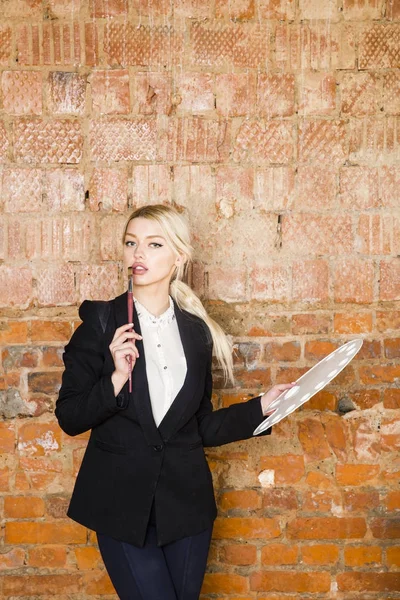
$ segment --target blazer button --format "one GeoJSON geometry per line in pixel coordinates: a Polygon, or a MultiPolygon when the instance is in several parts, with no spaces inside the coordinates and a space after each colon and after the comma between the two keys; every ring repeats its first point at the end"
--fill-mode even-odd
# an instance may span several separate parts
{"type": "Polygon", "coordinates": [[[158,452],[162,451],[163,449],[163,445],[156,445],[152,447],[154,448],[153,449],[158,452]]]}

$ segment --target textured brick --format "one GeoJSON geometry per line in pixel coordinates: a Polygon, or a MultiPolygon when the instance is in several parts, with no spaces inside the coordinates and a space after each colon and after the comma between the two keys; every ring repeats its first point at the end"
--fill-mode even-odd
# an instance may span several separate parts
{"type": "Polygon", "coordinates": [[[282,222],[283,247],[288,251],[297,254],[324,255],[347,254],[352,251],[352,246],[353,240],[351,219],[346,215],[326,216],[303,214],[295,214],[283,217],[282,222]],[[301,239],[301,243],[299,246],[299,239],[301,239]]]}
{"type": "Polygon", "coordinates": [[[132,23],[123,24],[112,21],[106,25],[104,33],[104,50],[108,57],[109,64],[113,66],[124,66],[133,65],[142,66],[165,67],[170,66],[173,61],[179,57],[182,51],[183,36],[180,32],[175,30],[173,26],[164,26],[164,23],[149,25],[142,24],[138,26],[132,23]]]}
{"type": "Polygon", "coordinates": [[[380,299],[384,301],[400,300],[400,265],[398,260],[392,260],[394,261],[387,262],[381,261],[380,266],[380,299]]]}
{"type": "Polygon", "coordinates": [[[397,117],[389,116],[385,118],[366,117],[363,119],[352,119],[350,123],[349,152],[349,157],[351,161],[359,164],[378,164],[392,160],[398,155],[400,144],[400,132],[397,117]]]}
{"type": "Polygon", "coordinates": [[[42,15],[42,2],[39,0],[4,0],[2,3],[2,14],[3,18],[28,18],[26,17],[35,18],[40,18],[42,15]]]}
{"type": "Polygon", "coordinates": [[[95,300],[102,299],[106,300],[112,297],[117,296],[119,292],[118,267],[116,264],[107,264],[103,265],[92,265],[82,266],[79,276],[80,283],[79,292],[79,300],[91,299],[95,300]]]}
{"type": "Polygon", "coordinates": [[[4,169],[2,176],[2,196],[4,203],[4,211],[12,213],[17,212],[32,212],[39,211],[42,207],[42,172],[38,169],[4,169]]]}
{"type": "Polygon", "coordinates": [[[270,544],[261,548],[261,564],[266,565],[285,565],[296,564],[298,559],[298,547],[291,545],[289,546],[285,544],[270,544]]]}
{"type": "Polygon", "coordinates": [[[125,224],[127,218],[120,216],[111,216],[106,218],[101,221],[100,230],[100,251],[102,260],[119,260],[121,255],[122,247],[122,237],[125,224]]]}
{"type": "Polygon", "coordinates": [[[276,571],[264,572],[253,572],[250,577],[250,590],[261,591],[287,592],[308,593],[328,592],[330,588],[330,574],[322,572],[311,572],[305,573],[284,571],[284,576],[282,572],[276,571]]]}
{"type": "Polygon", "coordinates": [[[331,71],[338,69],[352,69],[355,65],[355,41],[353,28],[346,25],[332,23],[328,28],[323,20],[315,23],[287,24],[278,24],[276,28],[275,55],[275,62],[277,67],[284,72],[290,72],[305,69],[331,71]]]}
{"type": "Polygon", "coordinates": [[[386,592],[391,591],[395,592],[398,590],[399,580],[399,575],[396,573],[378,573],[346,572],[337,574],[338,591],[359,592],[386,592]]]}
{"type": "Polygon", "coordinates": [[[179,101],[178,94],[174,98],[174,104],[172,98],[172,82],[169,73],[145,72],[139,72],[134,75],[133,82],[134,89],[133,110],[134,114],[148,115],[155,114],[170,115],[172,110],[175,109],[179,101]]]}
{"type": "Polygon", "coordinates": [[[244,122],[241,126],[234,141],[233,158],[235,162],[250,162],[254,164],[271,163],[277,163],[286,164],[291,160],[294,151],[293,134],[293,128],[291,124],[283,121],[279,122],[275,121],[253,121],[249,120],[244,122]]]}
{"type": "Polygon", "coordinates": [[[272,342],[266,344],[264,358],[266,362],[286,362],[297,361],[300,357],[301,351],[300,342],[272,342]]]}
{"type": "Polygon", "coordinates": [[[318,490],[316,491],[305,492],[303,496],[302,509],[304,512],[313,513],[324,513],[331,514],[336,511],[341,510],[341,497],[339,493],[318,490]]]}
{"type": "Polygon", "coordinates": [[[36,277],[37,287],[37,298],[40,305],[47,306],[65,304],[74,304],[76,300],[75,279],[74,268],[72,264],[66,264],[61,267],[51,267],[40,270],[36,277]]]}
{"type": "Polygon", "coordinates": [[[49,18],[72,18],[79,14],[81,4],[81,0],[48,0],[46,8],[49,18]]]}
{"type": "Polygon", "coordinates": [[[27,422],[19,428],[18,441],[18,451],[21,455],[32,456],[45,456],[50,455],[61,450],[61,431],[57,425],[50,423],[31,423],[27,422]]]}
{"type": "Polygon", "coordinates": [[[229,15],[230,20],[239,21],[245,21],[253,19],[255,16],[255,4],[254,0],[234,0],[233,2],[229,0],[216,0],[215,12],[217,18],[223,18],[227,15],[229,15]]]}
{"type": "Polygon", "coordinates": [[[346,259],[336,263],[334,278],[334,294],[336,302],[343,302],[366,303],[372,302],[374,294],[374,264],[370,261],[364,261],[350,260],[346,259]]]}
{"type": "Polygon", "coordinates": [[[171,172],[167,165],[139,165],[132,168],[132,190],[131,194],[132,202],[135,206],[139,206],[147,204],[153,204],[169,202],[171,195],[170,187],[171,183],[171,172]]]}
{"type": "Polygon", "coordinates": [[[156,124],[154,120],[133,120],[110,119],[106,120],[92,121],[90,126],[89,139],[92,160],[115,161],[127,161],[152,160],[156,158],[156,147],[157,141],[156,124]]]}
{"type": "Polygon", "coordinates": [[[233,167],[219,167],[216,173],[216,196],[217,212],[221,218],[230,218],[235,214],[246,213],[251,207],[253,202],[254,174],[253,170],[249,168],[233,167]]]}
{"type": "Polygon", "coordinates": [[[310,261],[295,261],[292,266],[293,276],[293,286],[292,295],[294,300],[310,302],[322,302],[327,300],[329,296],[329,268],[326,261],[318,260],[310,261]]]}
{"type": "Polygon", "coordinates": [[[218,518],[215,523],[213,533],[214,539],[239,539],[243,538],[250,539],[256,539],[260,538],[267,539],[278,537],[281,533],[278,521],[274,519],[260,518],[239,518],[231,517],[229,518],[218,518]]]}
{"type": "Polygon", "coordinates": [[[244,67],[254,68],[262,64],[264,69],[269,57],[271,40],[270,27],[255,23],[241,24],[212,23],[194,22],[191,28],[191,60],[196,65],[220,69],[225,66],[244,67]]]}
{"type": "Polygon", "coordinates": [[[44,121],[37,119],[19,120],[14,122],[13,132],[14,138],[14,152],[16,160],[30,163],[34,162],[47,163],[79,163],[82,157],[83,141],[80,125],[77,121],[58,120],[48,121],[44,121]]]}
{"type": "Polygon", "coordinates": [[[325,210],[336,207],[337,183],[337,174],[336,170],[330,169],[325,166],[298,166],[296,177],[296,192],[293,200],[292,205],[301,210],[306,209],[312,209],[314,212],[316,209],[325,210]]]}
{"type": "Polygon", "coordinates": [[[398,20],[400,17],[400,5],[398,0],[388,0],[386,7],[386,15],[389,20],[398,20]]]}
{"type": "Polygon", "coordinates": [[[32,296],[32,274],[30,269],[22,267],[12,267],[0,266],[0,306],[16,306],[21,308],[25,308],[28,306],[32,296]]]}
{"type": "Polygon", "coordinates": [[[334,331],[338,333],[343,333],[354,334],[370,332],[372,331],[372,315],[369,311],[364,313],[334,313],[334,331]]]}
{"type": "Polygon", "coordinates": [[[294,114],[295,108],[295,83],[294,76],[289,74],[278,74],[270,75],[259,73],[257,79],[257,114],[268,119],[278,116],[290,116],[294,114]]]}
{"type": "Polygon", "coordinates": [[[398,389],[390,389],[390,388],[384,390],[384,400],[383,404],[384,408],[393,409],[395,409],[400,408],[400,390],[398,389]]]}
{"type": "Polygon", "coordinates": [[[391,359],[400,358],[400,338],[391,338],[393,339],[388,339],[384,340],[384,354],[386,358],[391,359]]]}
{"type": "Polygon", "coordinates": [[[359,69],[369,69],[373,68],[378,69],[398,68],[400,65],[400,47],[399,43],[400,37],[400,26],[397,24],[370,24],[364,28],[360,36],[359,49],[359,69]]]}
{"type": "Polygon", "coordinates": [[[301,553],[302,561],[306,564],[313,565],[317,565],[336,564],[339,559],[339,549],[336,545],[322,544],[314,544],[316,545],[307,546],[303,545],[301,548],[301,553]]]}
{"type": "Polygon", "coordinates": [[[366,532],[366,527],[365,520],[362,518],[315,517],[313,518],[298,518],[289,523],[287,527],[287,531],[290,538],[299,539],[344,539],[363,538],[366,532]]]}
{"type": "Polygon", "coordinates": [[[358,223],[357,234],[355,241],[358,252],[367,255],[374,255],[390,254],[394,251],[393,244],[397,234],[392,234],[392,230],[396,223],[392,215],[366,214],[360,214],[358,223]]]}
{"type": "Polygon", "coordinates": [[[221,120],[207,120],[194,117],[194,118],[170,119],[166,140],[166,147],[164,151],[167,160],[175,162],[186,161],[195,162],[220,162],[226,153],[224,147],[228,138],[228,127],[227,123],[221,120]]]}
{"type": "Polygon", "coordinates": [[[24,71],[3,71],[1,78],[1,85],[3,97],[3,107],[6,113],[19,115],[28,114],[42,114],[42,76],[40,72],[24,71]]]}
{"type": "Polygon", "coordinates": [[[382,383],[394,383],[400,376],[400,365],[389,366],[383,365],[385,366],[370,366],[360,367],[359,369],[360,383],[368,385],[374,385],[382,383]]]}
{"type": "MultiPolygon", "coordinates": [[[[8,596],[20,596],[27,593],[34,595],[38,595],[43,594],[55,597],[59,597],[64,594],[77,594],[82,588],[81,575],[68,573],[68,575],[61,574],[43,575],[36,575],[22,576],[14,575],[6,577],[4,582],[3,589],[4,594],[8,596]]],[[[17,525],[14,523],[11,525],[17,525]]]]}
{"type": "Polygon", "coordinates": [[[142,16],[154,16],[152,17],[163,15],[168,16],[172,16],[172,7],[169,0],[133,0],[132,4],[132,8],[135,14],[142,16]]]}
{"type": "Polygon", "coordinates": [[[332,0],[299,0],[299,11],[301,19],[327,19],[331,21],[337,20],[338,16],[338,12],[336,2],[332,0]]]}
{"type": "Polygon", "coordinates": [[[254,201],[254,205],[262,210],[268,211],[275,210],[279,211],[291,206],[294,200],[295,184],[295,173],[293,167],[271,167],[257,170],[255,174],[254,201]]]}
{"type": "Polygon", "coordinates": [[[326,439],[324,429],[319,420],[313,419],[306,419],[298,423],[298,437],[304,452],[304,456],[305,462],[321,461],[330,457],[331,455],[331,451],[326,439]]]}
{"type": "Polygon", "coordinates": [[[346,20],[365,20],[380,19],[383,14],[383,7],[384,3],[383,0],[344,0],[343,7],[343,15],[346,20]]]}
{"type": "Polygon", "coordinates": [[[397,208],[399,200],[400,170],[397,166],[383,166],[380,171],[379,176],[379,190],[381,202],[381,205],[386,208],[397,208]]]}
{"type": "Polygon", "coordinates": [[[348,154],[347,139],[345,123],[339,120],[331,121],[324,121],[304,121],[300,124],[299,139],[299,162],[314,163],[343,164],[347,158],[348,154]]]}
{"type": "Polygon", "coordinates": [[[275,485],[288,484],[292,484],[301,480],[304,474],[304,460],[303,456],[292,455],[288,454],[283,456],[273,456],[269,457],[261,456],[259,466],[261,470],[268,470],[274,472],[274,481],[275,485]]]}
{"type": "Polygon", "coordinates": [[[3,573],[7,569],[14,569],[23,566],[25,561],[25,550],[21,548],[14,548],[4,552],[0,554],[0,569],[3,573]]]}
{"type": "Polygon", "coordinates": [[[89,183],[89,198],[88,202],[89,208],[93,211],[112,211],[123,212],[127,210],[128,187],[128,174],[126,169],[94,168],[89,183]]]}
{"type": "Polygon", "coordinates": [[[343,75],[340,83],[341,101],[341,112],[346,115],[347,114],[359,116],[370,114],[376,114],[382,104],[382,92],[379,78],[375,74],[369,73],[347,73],[343,75]]]}
{"type": "Polygon", "coordinates": [[[118,16],[127,14],[128,10],[128,3],[124,0],[90,0],[89,2],[90,16],[94,18],[98,18],[118,16]]]}
{"type": "Polygon", "coordinates": [[[249,544],[233,544],[231,545],[227,544],[222,548],[220,556],[220,560],[226,563],[241,566],[245,566],[253,564],[256,562],[257,550],[256,546],[249,544]]]}
{"type": "Polygon", "coordinates": [[[400,529],[399,518],[387,519],[376,518],[371,521],[370,527],[374,538],[385,539],[396,539],[399,537],[400,529]]]}
{"type": "Polygon", "coordinates": [[[93,112],[97,114],[125,114],[129,113],[130,109],[129,74],[127,70],[107,70],[103,71],[96,71],[92,73],[91,80],[91,91],[93,112]]]}
{"type": "Polygon", "coordinates": [[[81,63],[81,36],[79,22],[71,21],[46,20],[37,24],[21,24],[16,27],[17,60],[20,65],[69,65],[76,66],[81,63]]]}
{"type": "Polygon", "coordinates": [[[380,504],[379,492],[375,490],[374,491],[345,490],[343,494],[343,506],[346,511],[354,512],[358,512],[371,511],[375,510],[380,504]]]}
{"type": "Polygon", "coordinates": [[[263,508],[279,513],[283,513],[289,510],[297,509],[298,505],[296,493],[295,489],[285,488],[278,488],[276,487],[272,489],[264,488],[263,491],[263,508]]]}
{"type": "Polygon", "coordinates": [[[49,110],[55,114],[64,114],[83,115],[85,108],[86,82],[86,77],[77,73],[73,73],[61,71],[55,71],[49,73],[48,82],[48,100],[49,110]]]}
{"type": "Polygon", "coordinates": [[[11,27],[7,25],[3,24],[4,25],[0,25],[0,64],[7,64],[10,56],[11,50],[11,44],[12,38],[11,27]]]}
{"type": "Polygon", "coordinates": [[[323,313],[309,314],[311,313],[301,313],[292,315],[292,333],[295,335],[301,335],[313,333],[324,334],[329,332],[331,321],[330,315],[323,313]]]}
{"type": "Polygon", "coordinates": [[[65,567],[67,555],[66,552],[66,548],[62,546],[56,546],[42,547],[29,549],[28,559],[27,563],[32,567],[61,568],[65,567]]]}
{"type": "Polygon", "coordinates": [[[382,560],[382,549],[378,546],[346,546],[344,550],[344,559],[346,565],[356,567],[360,567],[369,565],[380,564],[382,560]]]}
{"type": "Polygon", "coordinates": [[[335,111],[336,105],[336,80],[334,75],[322,72],[316,73],[306,73],[301,74],[299,82],[299,113],[303,115],[320,115],[331,114],[335,111]]]}
{"type": "Polygon", "coordinates": [[[212,75],[205,73],[190,73],[182,73],[175,82],[176,96],[177,98],[176,103],[178,111],[187,112],[194,114],[203,114],[214,110],[215,101],[214,94],[214,83],[212,75]]]}
{"type": "Polygon", "coordinates": [[[0,163],[5,162],[7,158],[8,154],[9,145],[8,134],[4,124],[4,122],[0,121],[0,163]]]}
{"type": "Polygon", "coordinates": [[[360,410],[363,410],[371,408],[380,402],[381,398],[380,390],[359,390],[361,391],[356,391],[350,394],[349,395],[351,399],[360,410]]]}
{"type": "Polygon", "coordinates": [[[376,327],[379,332],[396,331],[400,328],[400,311],[377,311],[376,316],[376,327]]]}
{"type": "Polygon", "coordinates": [[[84,176],[75,169],[56,169],[54,170],[49,170],[45,172],[44,189],[46,196],[45,203],[51,212],[83,211],[85,207],[84,176]]]}
{"type": "Polygon", "coordinates": [[[290,20],[294,19],[296,12],[296,4],[294,0],[289,0],[285,1],[279,0],[259,0],[258,5],[258,9],[260,18],[265,19],[290,20]]]}
{"type": "Polygon", "coordinates": [[[216,77],[216,105],[217,113],[225,117],[252,116],[254,112],[256,93],[256,80],[254,74],[218,74],[216,77]]]}
{"type": "Polygon", "coordinates": [[[380,207],[378,187],[378,170],[375,168],[353,166],[340,169],[340,194],[339,198],[342,206],[347,209],[364,209],[376,208],[380,207]]]}
{"type": "Polygon", "coordinates": [[[397,72],[389,72],[384,75],[383,80],[383,108],[385,113],[387,114],[400,115],[400,74],[397,72]]]}

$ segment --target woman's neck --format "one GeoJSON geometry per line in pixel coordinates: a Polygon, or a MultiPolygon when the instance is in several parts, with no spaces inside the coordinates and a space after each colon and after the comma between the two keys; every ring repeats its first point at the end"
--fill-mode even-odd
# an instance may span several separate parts
{"type": "Polygon", "coordinates": [[[156,294],[152,295],[144,292],[141,288],[133,288],[133,294],[134,298],[148,310],[152,315],[157,316],[162,314],[169,308],[170,304],[169,297],[168,293],[160,295],[161,294],[156,294]]]}

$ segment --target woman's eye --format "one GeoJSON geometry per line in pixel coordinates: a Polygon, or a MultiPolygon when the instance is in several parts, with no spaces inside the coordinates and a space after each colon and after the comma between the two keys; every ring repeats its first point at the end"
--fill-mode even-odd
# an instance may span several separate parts
{"type": "Polygon", "coordinates": [[[162,244],[156,243],[154,242],[149,245],[156,248],[158,248],[162,247],[162,244]]]}
{"type": "Polygon", "coordinates": [[[130,247],[134,245],[136,243],[134,242],[129,240],[125,242],[126,246],[130,247]]]}

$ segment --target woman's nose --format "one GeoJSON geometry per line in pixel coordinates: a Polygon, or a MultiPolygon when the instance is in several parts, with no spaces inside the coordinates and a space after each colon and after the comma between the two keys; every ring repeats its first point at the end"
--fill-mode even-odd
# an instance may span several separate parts
{"type": "Polygon", "coordinates": [[[138,244],[135,248],[134,251],[134,255],[136,259],[139,257],[144,257],[144,251],[143,246],[138,244]]]}

